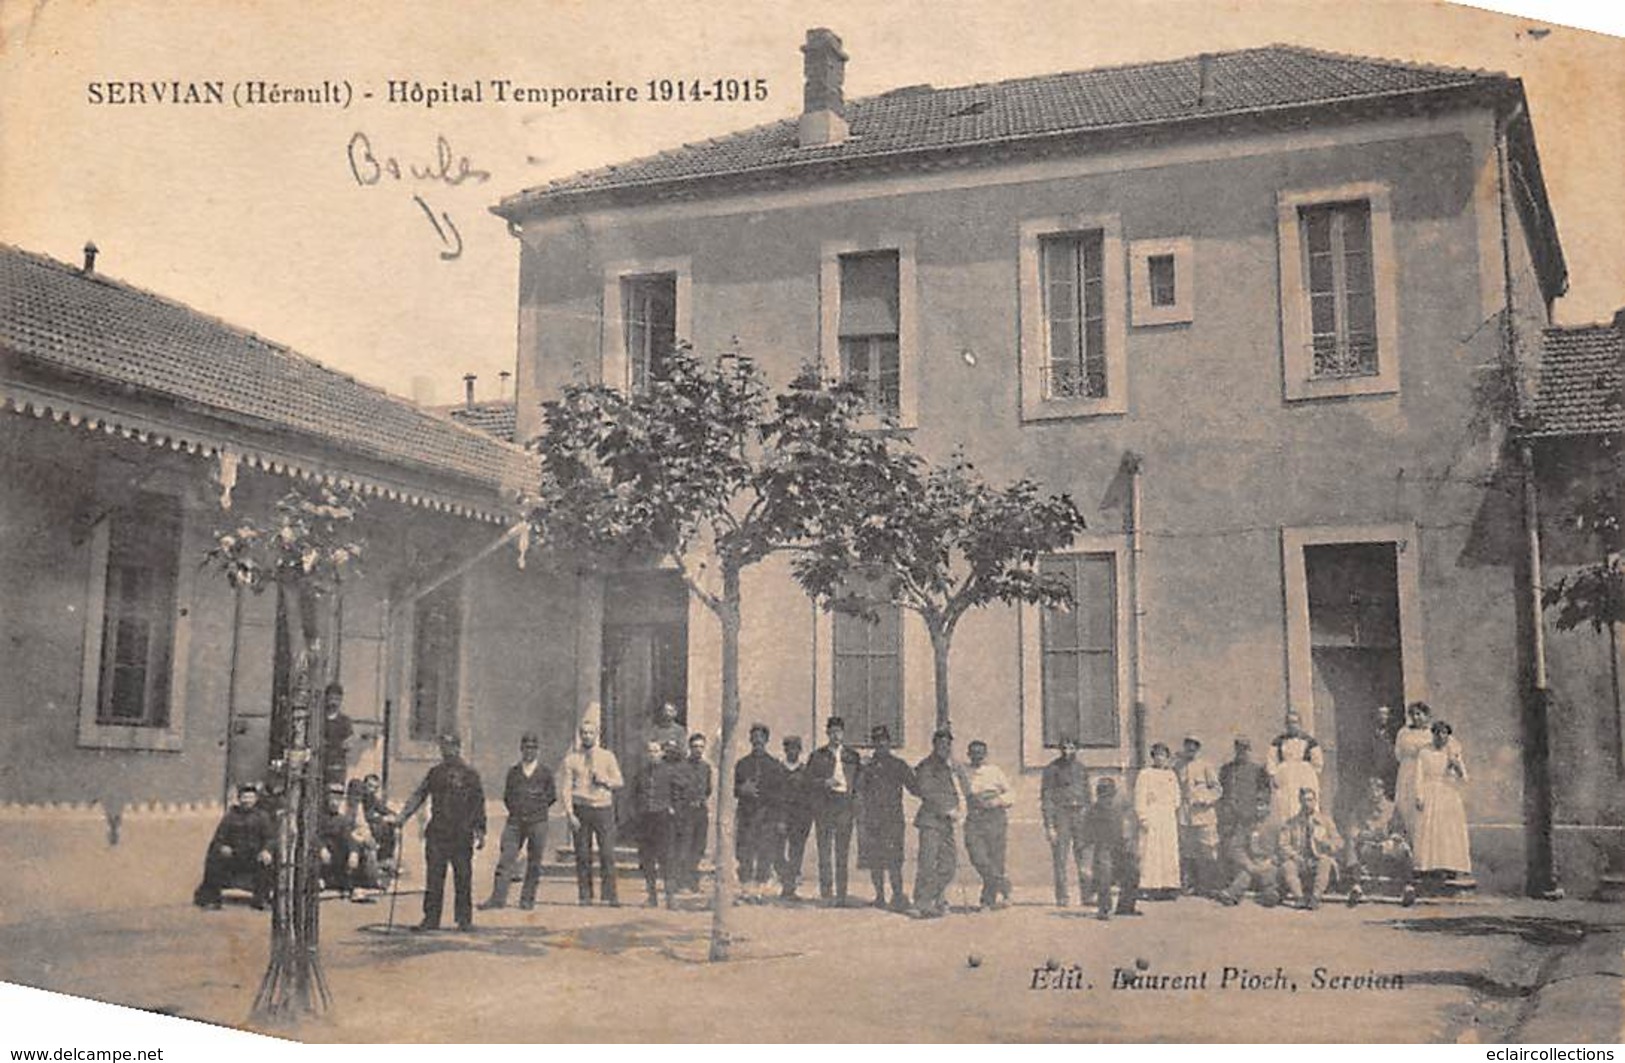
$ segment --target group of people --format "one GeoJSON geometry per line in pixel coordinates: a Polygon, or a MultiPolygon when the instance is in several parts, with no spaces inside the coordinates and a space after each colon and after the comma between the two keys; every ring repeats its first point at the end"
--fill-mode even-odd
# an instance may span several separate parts
{"type": "MultiPolygon", "coordinates": [[[[1394,749],[1392,771],[1372,777],[1361,808],[1341,829],[1321,804],[1322,747],[1292,711],[1260,763],[1246,738],[1235,739],[1233,759],[1215,767],[1196,736],[1185,737],[1179,755],[1157,742],[1125,798],[1113,773],[1092,777],[1068,736],[1040,779],[1043,834],[1051,849],[1055,903],[1065,908],[1075,873],[1081,904],[1093,902],[1098,918],[1138,914],[1138,901],[1201,894],[1234,906],[1251,890],[1261,904],[1317,908],[1336,876],[1354,905],[1378,882],[1394,883],[1406,905],[1415,901],[1417,881],[1467,874],[1471,867],[1461,789],[1468,775],[1451,727],[1418,701],[1407,707],[1403,728],[1382,713],[1383,741],[1394,749]]],[[[888,727],[874,726],[863,752],[847,744],[841,717],[826,720],[826,742],[805,758],[801,736],[785,736],[782,759],[769,752],[771,729],[758,722],[749,728],[750,751],[735,766],[730,793],[737,804],[735,854],[745,901],[779,898],[798,900],[809,837],[815,839],[820,902],[846,906],[854,835],[859,869],[870,872],[874,905],[928,918],[944,916],[958,863],[956,832],[963,825],[965,852],[982,882],[978,907],[998,910],[1011,900],[1005,853],[1014,789],[981,740],[968,743],[965,763],[954,760],[952,729],[936,728],[930,754],[912,766],[894,753],[888,727]],[[916,871],[912,902],[904,890],[905,794],[915,797],[916,871]]],[[[619,762],[589,717],[555,777],[540,760],[540,738],[527,732],[503,786],[507,815],[492,890],[481,909],[505,908],[512,882],[521,881],[520,907],[533,908],[545,855],[549,812],[561,800],[573,843],[579,903],[618,905],[616,850],[619,820],[634,831],[649,906],[675,906],[677,894],[697,891],[715,782],[703,734],[686,734],[673,706],[663,705],[651,726],[620,816],[616,799],[627,786],[619,762]]],[[[486,841],[485,800],[479,774],[463,760],[457,736],[440,738],[441,756],[396,816],[384,803],[377,777],[331,783],[319,848],[324,883],[364,900],[380,883],[398,825],[429,803],[422,931],[440,927],[446,871],[454,878],[454,914],[459,929],[473,926],[472,855],[486,841]]],[[[263,906],[271,888],[276,829],[255,787],[244,786],[212,839],[196,903],[218,908],[222,886],[250,882],[256,906],[263,906]]]]}
{"type": "Polygon", "coordinates": [[[982,882],[980,905],[997,908],[1008,904],[1011,891],[1005,869],[1008,810],[1013,803],[1012,787],[1002,770],[988,762],[988,744],[979,740],[969,743],[965,765],[953,761],[953,733],[946,725],[933,732],[931,753],[912,766],[893,752],[891,733],[885,724],[871,728],[868,751],[861,753],[846,742],[844,719],[831,716],[826,722],[826,742],[802,761],[803,740],[795,734],[782,739],[783,760],[769,754],[770,729],[760,722],[750,728],[751,751],[735,768],[734,795],[738,803],[736,850],[741,884],[747,901],[768,898],[776,875],[781,899],[798,900],[808,838],[815,838],[819,901],[835,907],[847,905],[854,835],[857,841],[857,868],[869,872],[874,894],[871,904],[932,919],[948,911],[947,892],[957,869],[956,829],[963,823],[965,851],[982,882]],[[907,824],[904,793],[919,799],[913,820],[918,846],[912,904],[904,890],[903,873],[907,824]]]}
{"type": "MultiPolygon", "coordinates": [[[[1216,770],[1202,753],[1199,738],[1187,737],[1177,758],[1161,742],[1151,748],[1152,765],[1139,774],[1123,839],[1112,847],[1126,856],[1132,829],[1138,893],[1167,896],[1196,892],[1233,906],[1251,889],[1265,906],[1284,902],[1307,909],[1317,909],[1335,877],[1340,879],[1350,905],[1358,904],[1375,883],[1390,883],[1406,906],[1415,902],[1418,884],[1468,875],[1471,864],[1462,789],[1467,777],[1462,751],[1448,722],[1434,720],[1425,702],[1408,705],[1405,728],[1381,734],[1394,750],[1393,772],[1370,777],[1363,801],[1341,829],[1322,805],[1320,778],[1324,757],[1318,740],[1304,731],[1297,713],[1288,712],[1285,730],[1272,741],[1264,763],[1255,762],[1249,740],[1236,739],[1233,759],[1216,770]]],[[[1045,775],[1045,830],[1055,848],[1056,903],[1066,904],[1066,837],[1080,854],[1084,845],[1079,800],[1081,771],[1069,768],[1071,752],[1066,748],[1045,775]]],[[[1098,866],[1093,876],[1102,915],[1106,914],[1105,884],[1130,889],[1121,870],[1103,876],[1098,866]]],[[[1088,889],[1079,855],[1080,889],[1088,889]]]]}
{"type": "MultiPolygon", "coordinates": [[[[335,681],[323,691],[322,742],[318,776],[326,792],[317,826],[316,853],[322,887],[340,891],[358,903],[370,902],[394,869],[396,820],[384,800],[380,776],[373,774],[347,780],[348,754],[355,735],[353,722],[342,712],[343,686],[335,681]]],[[[252,782],[237,786],[234,803],[222,817],[206,851],[203,879],[194,893],[194,903],[206,909],[220,909],[222,889],[233,887],[249,888],[254,908],[265,908],[274,886],[277,842],[277,816],[282,796],[252,782]]]]}

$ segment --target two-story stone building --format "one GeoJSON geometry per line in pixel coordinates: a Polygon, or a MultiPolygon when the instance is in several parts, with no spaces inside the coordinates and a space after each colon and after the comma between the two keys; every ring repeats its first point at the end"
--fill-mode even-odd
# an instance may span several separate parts
{"type": "MultiPolygon", "coordinates": [[[[1325,782],[1340,807],[1385,762],[1376,709],[1424,698],[1457,727],[1472,777],[1467,798],[1479,878],[1513,890],[1526,879],[1526,757],[1539,716],[1524,711],[1533,671],[1527,541],[1495,398],[1498,380],[1526,388],[1566,272],[1520,81],[1505,75],[1345,56],[1280,46],[945,89],[917,86],[846,102],[841,41],[818,29],[806,35],[806,103],[800,116],[525,190],[496,205],[521,242],[517,439],[540,431],[540,405],[578,372],[636,389],[674,337],[713,353],[738,341],[780,384],[807,360],[861,382],[928,456],[961,446],[989,477],[1035,476],[1084,507],[1090,532],[1050,566],[1073,579],[1080,605],[1068,614],[997,608],[966,618],[952,660],[956,733],[989,741],[995,758],[1033,777],[1061,732],[1082,734],[1087,764],[1132,771],[1148,742],[1198,734],[1221,760],[1238,734],[1262,750],[1293,706],[1326,747],[1325,782]]],[[[871,625],[818,613],[778,568],[746,577],[744,717],[816,738],[833,712],[857,735],[881,721],[922,751],[933,719],[929,644],[909,613],[871,625]]],[[[715,724],[719,666],[715,623],[669,572],[635,572],[583,584],[575,700],[601,695],[612,736],[625,745],[654,701],[685,700],[694,726],[715,724]]],[[[1028,785],[1017,819],[1036,817],[1036,785],[1028,785]]]]}

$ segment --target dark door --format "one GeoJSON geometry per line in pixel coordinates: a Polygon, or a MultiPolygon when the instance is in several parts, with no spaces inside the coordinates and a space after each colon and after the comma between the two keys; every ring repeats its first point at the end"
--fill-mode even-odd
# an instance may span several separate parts
{"type": "Polygon", "coordinates": [[[606,580],[601,685],[604,740],[629,772],[642,759],[644,739],[659,706],[668,700],[677,708],[679,721],[687,722],[687,587],[676,573],[660,571],[615,576],[606,580]]]}
{"type": "Polygon", "coordinates": [[[1317,736],[1325,745],[1326,761],[1321,784],[1334,815],[1343,823],[1358,812],[1372,777],[1390,782],[1392,757],[1377,710],[1383,705],[1399,711],[1404,692],[1397,585],[1397,559],[1395,543],[1336,544],[1305,547],[1304,556],[1309,602],[1317,736]]]}

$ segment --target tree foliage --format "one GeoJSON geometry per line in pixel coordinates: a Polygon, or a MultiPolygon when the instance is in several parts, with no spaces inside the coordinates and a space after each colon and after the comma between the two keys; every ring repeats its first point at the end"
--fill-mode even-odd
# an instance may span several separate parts
{"type": "MultiPolygon", "coordinates": [[[[544,407],[544,432],[535,445],[542,458],[542,489],[530,517],[543,547],[554,560],[604,569],[670,563],[681,571],[691,592],[718,617],[722,631],[722,696],[718,775],[725,786],[732,773],[734,738],[740,713],[739,660],[742,570],[778,552],[807,550],[812,544],[834,537],[859,517],[865,499],[895,491],[904,466],[892,459],[889,437],[865,430],[863,397],[853,389],[827,386],[810,367],[782,391],[772,394],[755,361],[734,351],[708,364],[680,344],[641,389],[628,394],[594,382],[576,382],[544,407]]],[[[717,801],[716,881],[711,958],[727,959],[732,887],[724,840],[731,837],[731,802],[717,801]]]]}
{"type": "Polygon", "coordinates": [[[832,529],[794,563],[796,577],[808,594],[836,611],[871,617],[877,604],[893,604],[920,614],[931,637],[937,661],[937,712],[939,724],[948,720],[947,658],[954,629],[967,612],[996,602],[1064,607],[1073,601],[1069,582],[1043,574],[1039,562],[1044,555],[1066,549],[1086,524],[1068,495],[1045,495],[1039,483],[1026,477],[1000,487],[985,482],[962,452],[957,451],[946,465],[934,466],[909,453],[890,452],[886,489],[865,495],[863,518],[832,529]]]}
{"type": "Polygon", "coordinates": [[[1565,576],[1543,590],[1543,604],[1557,610],[1556,624],[1560,630],[1572,630],[1588,624],[1598,632],[1625,621],[1625,566],[1620,557],[1625,541],[1625,531],[1622,527],[1622,498],[1617,475],[1613,481],[1591,493],[1576,506],[1573,521],[1601,547],[1604,558],[1565,576]]]}

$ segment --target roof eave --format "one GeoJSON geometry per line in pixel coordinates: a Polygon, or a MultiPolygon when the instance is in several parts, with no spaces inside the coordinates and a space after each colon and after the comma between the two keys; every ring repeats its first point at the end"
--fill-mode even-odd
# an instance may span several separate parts
{"type": "Polygon", "coordinates": [[[509,222],[510,230],[546,211],[558,214],[574,213],[598,207],[629,207],[660,200],[729,193],[742,184],[760,182],[814,181],[891,168],[926,159],[951,158],[962,165],[974,165],[994,153],[1025,149],[1060,150],[1123,137],[1167,132],[1178,136],[1225,124],[1289,123],[1324,115],[1341,118],[1375,109],[1389,110],[1397,104],[1425,108],[1428,104],[1498,103],[1514,80],[1496,74],[1457,84],[1320,101],[1049,132],[848,157],[809,159],[760,167],[634,184],[554,192],[534,188],[506,197],[488,209],[509,222]]]}

